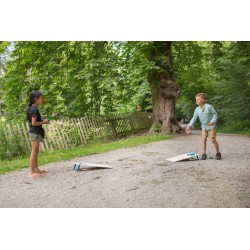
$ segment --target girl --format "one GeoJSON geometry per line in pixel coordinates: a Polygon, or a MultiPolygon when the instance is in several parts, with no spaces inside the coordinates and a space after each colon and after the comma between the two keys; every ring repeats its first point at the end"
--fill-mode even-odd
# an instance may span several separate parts
{"type": "Polygon", "coordinates": [[[30,174],[29,176],[33,178],[38,177],[42,177],[45,170],[39,170],[38,167],[38,163],[39,143],[43,142],[45,134],[43,127],[42,129],[42,124],[49,124],[49,122],[47,119],[43,120],[42,121],[41,116],[37,107],[43,103],[43,97],[42,92],[38,91],[39,90],[35,90],[30,93],[29,97],[29,101],[26,112],[26,118],[29,123],[29,134],[32,148],[30,158],[30,174]]]}

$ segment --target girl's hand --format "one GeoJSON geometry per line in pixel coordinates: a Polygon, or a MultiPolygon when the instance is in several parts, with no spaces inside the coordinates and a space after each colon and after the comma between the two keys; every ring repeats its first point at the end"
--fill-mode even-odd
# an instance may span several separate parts
{"type": "Polygon", "coordinates": [[[49,124],[51,122],[47,119],[44,119],[43,122],[43,124],[49,124]]]}
{"type": "Polygon", "coordinates": [[[211,122],[207,124],[209,125],[207,126],[211,126],[215,123],[211,122]]]}

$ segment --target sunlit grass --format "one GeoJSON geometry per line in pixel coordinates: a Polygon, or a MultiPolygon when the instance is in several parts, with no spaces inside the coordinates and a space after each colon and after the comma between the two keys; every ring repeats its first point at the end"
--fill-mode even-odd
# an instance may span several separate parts
{"type": "MultiPolygon", "coordinates": [[[[81,147],[76,147],[74,148],[57,150],[39,153],[39,166],[54,162],[69,160],[76,157],[79,157],[102,153],[117,149],[123,148],[127,148],[158,141],[171,139],[173,136],[154,135],[149,135],[147,136],[142,136],[124,139],[112,142],[106,143],[94,143],[85,145],[81,147]]],[[[24,157],[20,157],[12,160],[8,160],[0,161],[0,174],[15,170],[21,169],[29,167],[29,157],[28,156],[24,157]]]]}

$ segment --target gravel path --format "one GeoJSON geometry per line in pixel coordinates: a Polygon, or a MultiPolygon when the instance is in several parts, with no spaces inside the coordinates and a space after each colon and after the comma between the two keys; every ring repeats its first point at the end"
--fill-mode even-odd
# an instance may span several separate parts
{"type": "MultiPolygon", "coordinates": [[[[165,161],[167,158],[190,151],[200,152],[201,148],[200,139],[201,141],[200,131],[193,131],[193,135],[178,135],[172,140],[156,142],[132,148],[115,150],[111,152],[74,159],[84,162],[109,164],[115,168],[111,169],[93,170],[74,172],[71,166],[73,160],[48,164],[41,168],[48,171],[43,178],[33,180],[28,177],[28,169],[11,172],[0,176],[0,207],[105,207],[234,207],[250,207],[250,136],[218,134],[218,140],[223,160],[189,161],[174,163],[165,161]]],[[[209,140],[208,145],[208,156],[213,155],[213,146],[209,140]]]]}

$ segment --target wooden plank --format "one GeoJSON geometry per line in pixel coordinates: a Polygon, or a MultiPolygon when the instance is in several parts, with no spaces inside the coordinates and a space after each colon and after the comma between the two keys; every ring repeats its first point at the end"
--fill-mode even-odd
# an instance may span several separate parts
{"type": "Polygon", "coordinates": [[[61,142],[61,144],[63,147],[64,148],[68,148],[68,146],[64,137],[64,135],[63,130],[61,125],[62,123],[61,119],[60,121],[59,119],[56,123],[58,134],[60,138],[61,142]]]}
{"type": "Polygon", "coordinates": [[[31,150],[31,145],[29,144],[31,144],[29,139],[28,136],[28,132],[25,127],[24,123],[22,123],[23,134],[24,134],[26,140],[29,150],[31,150]]]}
{"type": "Polygon", "coordinates": [[[71,129],[71,119],[69,119],[71,118],[67,119],[67,125],[66,123],[67,131],[67,135],[69,140],[68,143],[69,147],[73,146],[72,145],[71,129]]]}
{"type": "MultiPolygon", "coordinates": [[[[70,121],[70,128],[72,129],[76,129],[77,131],[77,135],[78,133],[77,141],[79,139],[81,142],[81,137],[79,133],[79,130],[78,130],[75,118],[71,118],[70,121]]],[[[71,140],[74,145],[76,144],[74,143],[76,142],[72,141],[72,137],[71,140]]],[[[73,138],[74,140],[77,138],[73,138]]]]}
{"type": "Polygon", "coordinates": [[[85,163],[77,162],[73,162],[73,170],[76,170],[77,172],[82,169],[112,169],[113,167],[109,165],[97,163],[85,163]]]}
{"type": "Polygon", "coordinates": [[[90,126],[88,122],[86,115],[84,118],[83,116],[83,121],[85,126],[86,134],[86,139],[88,143],[89,137],[89,132],[90,134],[89,130],[90,132],[90,126]]]}
{"type": "Polygon", "coordinates": [[[49,148],[47,141],[47,135],[44,139],[44,143],[43,141],[45,150],[46,152],[47,150],[48,152],[49,148]]]}
{"type": "Polygon", "coordinates": [[[13,138],[13,136],[11,130],[10,125],[8,122],[7,126],[9,134],[7,135],[11,138],[13,138]]]}
{"type": "Polygon", "coordinates": [[[80,119],[82,126],[84,134],[84,138],[86,138],[84,140],[87,145],[88,141],[88,137],[85,121],[83,117],[81,118],[80,119]]]}
{"type": "Polygon", "coordinates": [[[89,133],[90,127],[89,122],[88,124],[87,116],[85,116],[84,118],[83,116],[84,122],[86,129],[87,135],[89,133]]]}
{"type": "Polygon", "coordinates": [[[99,131],[97,122],[96,118],[92,118],[94,126],[94,128],[97,139],[98,141],[101,137],[101,135],[99,131]]]}
{"type": "Polygon", "coordinates": [[[98,135],[97,134],[95,125],[93,117],[88,117],[89,120],[91,125],[91,128],[93,135],[95,141],[98,141],[98,135]]]}
{"type": "Polygon", "coordinates": [[[39,150],[42,151],[46,151],[44,145],[43,141],[42,143],[41,141],[39,144],[39,150]]]}
{"type": "Polygon", "coordinates": [[[65,119],[63,120],[62,121],[61,128],[63,132],[65,140],[65,142],[67,145],[68,148],[70,145],[70,140],[68,134],[67,128],[71,127],[70,126],[69,121],[69,119],[65,119]]]}
{"type": "Polygon", "coordinates": [[[51,136],[51,124],[48,126],[47,126],[45,130],[46,134],[46,138],[45,141],[46,139],[46,144],[47,144],[49,149],[52,150],[54,150],[54,146],[53,143],[51,136]]]}
{"type": "Polygon", "coordinates": [[[132,131],[134,132],[135,130],[132,119],[131,120],[131,116],[128,117],[130,126],[132,131]]]}
{"type": "Polygon", "coordinates": [[[69,133],[71,125],[70,121],[69,117],[66,121],[65,127],[66,126],[67,131],[66,135],[67,134],[68,145],[70,148],[71,144],[71,140],[70,133],[69,133]]]}
{"type": "Polygon", "coordinates": [[[99,118],[95,121],[97,121],[97,124],[99,129],[100,139],[103,139],[105,137],[104,132],[104,127],[102,121],[102,120],[103,119],[99,118]]]}
{"type": "Polygon", "coordinates": [[[55,127],[59,141],[61,145],[62,150],[64,148],[66,148],[66,146],[63,140],[63,136],[61,132],[59,121],[56,121],[55,123],[55,127]]]}
{"type": "Polygon", "coordinates": [[[83,129],[82,124],[79,118],[76,118],[78,128],[80,132],[82,140],[81,140],[84,145],[86,142],[85,135],[83,129]]]}
{"type": "Polygon", "coordinates": [[[52,150],[53,152],[54,148],[53,143],[51,136],[51,124],[47,126],[46,125],[45,132],[45,144],[48,149],[48,150],[52,150]]]}
{"type": "Polygon", "coordinates": [[[92,133],[93,129],[93,127],[94,127],[92,122],[90,118],[87,116],[85,118],[87,122],[89,127],[89,131],[88,132],[93,134],[93,139],[96,140],[96,136],[95,133],[92,133]]]}
{"type": "Polygon", "coordinates": [[[109,138],[111,133],[113,132],[111,131],[110,130],[109,125],[106,121],[105,117],[101,116],[99,120],[100,125],[102,128],[102,139],[107,138],[109,138]]]}
{"type": "Polygon", "coordinates": [[[65,145],[65,148],[69,148],[67,140],[67,134],[65,130],[65,121],[63,120],[59,120],[60,133],[61,133],[64,145],[65,145]]]}
{"type": "Polygon", "coordinates": [[[118,133],[117,132],[114,118],[110,117],[107,119],[109,123],[109,125],[113,134],[113,137],[116,138],[118,137],[118,133]]]}
{"type": "Polygon", "coordinates": [[[18,123],[14,124],[16,125],[12,124],[14,125],[14,130],[15,132],[15,128],[16,126],[16,131],[17,131],[20,137],[20,140],[22,140],[23,136],[22,131],[21,133],[20,127],[18,123]]]}
{"type": "Polygon", "coordinates": [[[131,127],[129,121],[129,117],[127,115],[123,115],[123,116],[117,118],[116,121],[116,129],[118,134],[123,134],[125,130],[126,131],[130,131],[132,134],[133,130],[131,130],[131,127]]]}
{"type": "Polygon", "coordinates": [[[83,128],[81,121],[78,117],[77,119],[78,127],[81,134],[83,140],[82,143],[86,144],[86,140],[83,128]]]}
{"type": "Polygon", "coordinates": [[[105,138],[110,138],[112,136],[112,132],[110,128],[109,124],[106,120],[105,117],[102,117],[101,122],[103,124],[103,128],[104,132],[103,131],[104,137],[105,138]]]}
{"type": "Polygon", "coordinates": [[[56,122],[53,122],[50,127],[51,129],[52,132],[53,130],[53,135],[52,139],[53,137],[53,142],[55,142],[54,146],[58,149],[61,149],[61,146],[57,137],[55,128],[54,123],[56,122]],[[57,148],[56,146],[57,144],[57,148]]]}
{"type": "Polygon", "coordinates": [[[64,142],[63,143],[62,137],[59,126],[58,121],[59,120],[55,120],[53,124],[56,134],[56,136],[57,140],[60,145],[60,149],[66,148],[65,147],[64,142]]]}
{"type": "Polygon", "coordinates": [[[72,140],[76,138],[72,138],[72,129],[74,129],[75,123],[74,124],[74,119],[72,118],[70,119],[69,120],[69,127],[70,135],[69,133],[71,146],[72,144],[75,145],[75,142],[72,140]]]}
{"type": "Polygon", "coordinates": [[[81,125],[82,134],[83,134],[84,143],[87,144],[87,134],[84,122],[82,118],[79,118],[79,122],[81,125]]]}
{"type": "Polygon", "coordinates": [[[78,121],[77,122],[77,118],[74,118],[74,123],[77,129],[77,133],[78,132],[81,143],[84,144],[84,140],[82,135],[81,132],[78,121]]]}
{"type": "Polygon", "coordinates": [[[146,113],[141,113],[142,119],[143,119],[144,127],[144,128],[148,128],[148,121],[146,113]]]}
{"type": "Polygon", "coordinates": [[[44,151],[46,151],[50,150],[50,148],[48,144],[48,137],[47,130],[47,126],[44,127],[45,132],[45,136],[44,140],[42,144],[43,144],[44,151]]]}
{"type": "MultiPolygon", "coordinates": [[[[23,140],[23,136],[21,131],[20,128],[19,124],[17,123],[12,122],[12,130],[15,135],[16,135],[15,140],[17,140],[19,136],[19,140],[16,142],[19,143],[23,140]]],[[[28,148],[25,148],[26,153],[30,152],[26,149],[28,148]]],[[[23,144],[19,144],[19,146],[21,145],[23,144]]]]}

